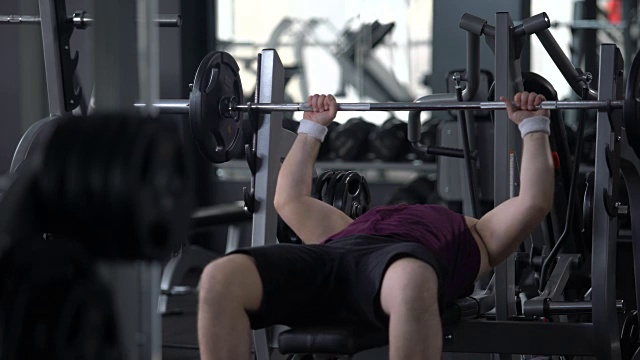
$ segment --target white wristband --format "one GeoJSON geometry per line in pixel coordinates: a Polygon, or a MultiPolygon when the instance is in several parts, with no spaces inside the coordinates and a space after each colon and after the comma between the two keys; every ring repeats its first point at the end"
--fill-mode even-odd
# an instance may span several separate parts
{"type": "Polygon", "coordinates": [[[523,139],[527,134],[534,132],[544,132],[548,135],[550,135],[550,121],[548,117],[542,116],[536,116],[524,119],[518,126],[523,139]]]}
{"type": "Polygon", "coordinates": [[[315,122],[309,120],[303,119],[301,121],[297,132],[300,134],[304,133],[318,140],[322,143],[328,131],[328,128],[315,122]]]}

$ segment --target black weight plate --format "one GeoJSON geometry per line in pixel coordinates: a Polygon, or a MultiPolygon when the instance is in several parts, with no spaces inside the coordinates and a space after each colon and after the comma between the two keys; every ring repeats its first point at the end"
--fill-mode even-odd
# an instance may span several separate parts
{"type": "MultiPolygon", "coordinates": [[[[326,203],[335,207],[335,203],[336,189],[338,184],[342,179],[347,172],[341,171],[335,171],[329,182],[326,186],[322,200],[326,203]]],[[[342,211],[344,209],[337,208],[342,211]]]]}
{"type": "Polygon", "coordinates": [[[225,52],[216,51],[208,54],[202,61],[197,69],[190,98],[190,115],[191,131],[199,150],[206,159],[214,163],[224,163],[232,158],[236,147],[242,144],[241,123],[242,115],[238,112],[228,117],[221,113],[220,105],[221,99],[227,97],[235,97],[238,104],[243,102],[243,93],[241,81],[239,74],[239,67],[233,57],[225,52]]]}
{"type": "Polygon", "coordinates": [[[326,193],[326,187],[329,183],[334,175],[334,172],[329,170],[322,173],[317,179],[313,187],[312,192],[312,197],[322,201],[324,201],[325,191],[326,193]]]}
{"type": "Polygon", "coordinates": [[[348,171],[336,185],[333,206],[341,210],[346,214],[353,219],[355,219],[367,211],[370,203],[370,196],[367,182],[364,177],[354,171],[348,171]]]}
{"type": "Polygon", "coordinates": [[[640,51],[635,56],[629,71],[629,75],[627,79],[624,104],[623,107],[623,114],[629,142],[637,156],[640,157],[640,124],[638,98],[638,88],[640,85],[640,51]]]}
{"type": "Polygon", "coordinates": [[[333,199],[333,206],[339,209],[350,217],[352,217],[350,211],[351,205],[348,200],[349,195],[348,193],[350,189],[348,185],[357,186],[356,181],[359,181],[360,175],[353,171],[347,171],[336,181],[332,187],[334,192],[333,199]]]}

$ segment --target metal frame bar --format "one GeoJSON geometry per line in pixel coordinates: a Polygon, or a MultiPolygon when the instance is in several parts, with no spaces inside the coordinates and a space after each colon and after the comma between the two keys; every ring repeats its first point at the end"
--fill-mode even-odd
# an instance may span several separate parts
{"type": "Polygon", "coordinates": [[[44,55],[45,72],[46,76],[49,111],[50,116],[62,115],[66,113],[65,106],[65,101],[63,85],[62,64],[61,55],[59,45],[59,35],[58,22],[56,12],[55,0],[39,0],[39,5],[41,21],[41,27],[44,55]]]}
{"type": "MultiPolygon", "coordinates": [[[[496,14],[495,37],[495,89],[496,99],[500,96],[513,97],[516,91],[522,89],[522,81],[515,57],[515,41],[513,31],[514,24],[508,13],[501,12],[496,14]],[[519,83],[519,89],[515,89],[513,85],[519,83]]],[[[496,207],[510,198],[510,188],[508,172],[509,164],[509,154],[516,146],[517,129],[508,118],[506,111],[496,111],[494,125],[494,203],[496,207]]],[[[495,268],[495,278],[496,314],[497,320],[507,320],[516,315],[515,284],[515,255],[512,255],[504,262],[495,268]]],[[[504,360],[511,357],[502,352],[500,358],[504,360]]]]}
{"type": "MultiPolygon", "coordinates": [[[[615,143],[612,134],[615,128],[610,125],[619,120],[620,114],[615,114],[605,111],[599,111],[597,116],[595,174],[595,188],[593,216],[592,261],[592,292],[594,335],[594,340],[597,350],[597,357],[604,360],[621,358],[620,344],[616,311],[616,270],[617,218],[609,216],[606,209],[605,198],[605,192],[613,192],[611,181],[611,177],[619,174],[612,174],[608,164],[607,153],[620,145],[615,143]]],[[[617,99],[621,97],[622,79],[621,73],[622,67],[622,58],[619,50],[614,44],[602,44],[600,50],[599,99],[617,99]]]]}
{"type": "MultiPolygon", "coordinates": [[[[156,91],[157,84],[146,80],[159,77],[158,68],[153,66],[145,70],[145,82],[140,79],[141,69],[147,66],[151,58],[157,58],[157,26],[149,26],[149,19],[156,16],[157,0],[114,0],[94,2],[95,13],[94,36],[95,102],[97,111],[126,112],[136,111],[132,104],[142,96],[147,98],[156,91]]],[[[115,303],[115,308],[118,325],[117,333],[123,359],[154,359],[162,357],[162,323],[158,308],[162,267],[158,262],[100,263],[103,276],[109,281],[115,303]]]]}
{"type": "MultiPolygon", "coordinates": [[[[268,114],[263,114],[260,118],[257,136],[257,146],[256,150],[258,161],[258,167],[255,177],[255,190],[256,210],[253,216],[252,246],[259,246],[276,243],[277,214],[273,204],[277,177],[281,163],[296,137],[291,133],[293,138],[281,145],[283,131],[282,126],[282,113],[275,112],[268,114]]],[[[261,54],[260,72],[258,85],[259,103],[267,103],[284,99],[284,68],[275,50],[263,50],[261,54]]]]}
{"type": "Polygon", "coordinates": [[[95,102],[97,111],[117,111],[130,110],[133,103],[140,98],[140,81],[138,71],[138,37],[131,34],[137,34],[137,2],[126,0],[115,0],[111,1],[98,1],[94,3],[95,11],[94,37],[93,44],[100,44],[94,47],[95,91],[95,102]]]}
{"type": "MultiPolygon", "coordinates": [[[[137,28],[137,60],[139,85],[139,98],[143,100],[146,104],[151,104],[160,98],[159,43],[159,30],[154,20],[157,16],[158,12],[158,0],[136,0],[138,18],[136,22],[137,28]]],[[[158,115],[158,110],[152,105],[144,107],[144,113],[154,116],[158,115]]]]}
{"type": "Polygon", "coordinates": [[[573,265],[577,263],[579,256],[575,254],[560,254],[557,258],[557,262],[543,292],[538,296],[523,303],[523,314],[527,316],[535,316],[546,317],[550,316],[548,304],[550,300],[561,301],[561,296],[572,272],[573,265]]]}
{"type": "MultiPolygon", "coordinates": [[[[277,223],[277,213],[274,206],[275,189],[278,175],[282,161],[294,142],[296,135],[282,127],[283,114],[279,112],[262,114],[259,119],[255,152],[257,157],[257,170],[254,177],[255,191],[255,208],[253,216],[252,239],[252,246],[261,246],[276,243],[277,223]]],[[[262,51],[259,57],[259,81],[257,85],[258,103],[269,103],[284,100],[284,67],[276,51],[272,49],[262,51]]],[[[264,329],[253,331],[253,341],[256,360],[268,360],[270,342],[267,337],[269,333],[264,329]]]]}
{"type": "MultiPolygon", "coordinates": [[[[573,90],[581,97],[581,91],[583,87],[590,88],[581,75],[578,72],[567,56],[562,50],[549,30],[545,29],[536,33],[539,40],[557,67],[573,90]]],[[[597,91],[589,88],[588,98],[593,99],[599,98],[597,91]]]]}

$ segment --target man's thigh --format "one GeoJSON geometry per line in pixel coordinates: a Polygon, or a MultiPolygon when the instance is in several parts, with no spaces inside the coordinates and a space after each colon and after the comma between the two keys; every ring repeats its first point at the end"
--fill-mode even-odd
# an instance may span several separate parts
{"type": "Polygon", "coordinates": [[[335,285],[337,265],[343,251],[323,245],[278,244],[260,247],[240,249],[230,254],[244,254],[253,258],[262,282],[263,288],[262,301],[259,310],[249,313],[252,328],[256,329],[276,324],[281,324],[289,326],[297,326],[329,324],[338,321],[338,315],[343,312],[340,308],[339,294],[335,293],[336,289],[341,287],[335,285]]]}
{"type": "Polygon", "coordinates": [[[437,291],[432,295],[442,307],[444,300],[442,286],[442,279],[446,276],[444,268],[431,252],[421,245],[413,243],[386,239],[361,239],[359,244],[353,247],[344,261],[343,269],[340,275],[347,278],[347,295],[348,305],[358,322],[366,326],[373,326],[384,328],[388,327],[388,317],[383,310],[380,297],[384,278],[388,270],[396,261],[407,258],[411,258],[421,262],[434,272],[437,291]]]}

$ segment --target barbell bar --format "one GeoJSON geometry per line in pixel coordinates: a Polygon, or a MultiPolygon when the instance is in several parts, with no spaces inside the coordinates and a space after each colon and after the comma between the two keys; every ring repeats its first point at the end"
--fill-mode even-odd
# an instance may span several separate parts
{"type": "MultiPolygon", "coordinates": [[[[478,102],[456,102],[447,101],[432,103],[406,102],[355,103],[338,103],[338,111],[428,111],[451,110],[502,110],[506,109],[505,103],[496,101],[478,102]]],[[[545,101],[537,108],[542,109],[556,110],[561,109],[607,109],[611,108],[616,109],[623,107],[623,102],[618,100],[611,101],[597,100],[592,100],[588,101],[545,101]]],[[[306,103],[279,104],[257,103],[252,104],[229,106],[229,111],[239,111],[244,112],[254,110],[262,112],[275,111],[312,111],[312,108],[306,103]]]]}
{"type": "MultiPolygon", "coordinates": [[[[462,102],[444,101],[433,103],[405,102],[352,103],[338,103],[338,111],[434,111],[457,110],[506,110],[506,105],[502,102],[497,101],[477,102],[462,102]]],[[[307,103],[262,103],[234,104],[234,99],[221,99],[220,109],[231,112],[248,112],[254,110],[260,112],[285,111],[313,111],[307,103]],[[227,102],[230,106],[224,106],[223,101],[227,102]]],[[[538,109],[558,110],[569,109],[596,109],[600,110],[615,109],[623,108],[623,100],[587,100],[585,101],[543,101],[538,109]]],[[[162,114],[189,114],[189,100],[162,100],[154,104],[162,114]]],[[[135,104],[136,107],[144,107],[146,104],[135,104]]]]}
{"type": "MultiPolygon", "coordinates": [[[[24,15],[0,15],[0,24],[12,25],[25,24],[40,24],[41,20],[40,16],[24,15]]],[[[67,21],[72,22],[76,29],[85,29],[89,26],[93,25],[94,19],[89,14],[84,11],[76,11],[72,16],[68,17],[67,21]]],[[[154,20],[159,27],[180,27],[182,23],[182,19],[180,15],[170,14],[159,14],[154,20]]]]}
{"type": "MultiPolygon", "coordinates": [[[[161,100],[154,104],[162,114],[188,114],[191,133],[202,155],[208,160],[214,163],[222,163],[231,159],[241,145],[243,113],[251,112],[256,113],[279,111],[311,111],[307,103],[244,103],[242,85],[239,73],[239,67],[233,56],[225,52],[214,51],[203,58],[196,72],[188,100],[161,100]]],[[[506,110],[506,105],[499,101],[473,102],[461,102],[447,100],[440,102],[390,102],[368,103],[338,103],[338,111],[436,111],[459,110],[506,110]]],[[[622,100],[550,101],[543,101],[539,108],[551,110],[572,109],[597,109],[603,111],[623,109],[625,119],[629,127],[639,127],[638,134],[640,138],[640,123],[638,116],[640,104],[637,104],[636,95],[622,100]]],[[[638,74],[631,76],[627,83],[627,88],[637,87],[640,82],[640,56],[636,55],[632,69],[637,69],[638,74]]],[[[409,136],[408,140],[413,143],[419,142],[419,136],[409,136]]],[[[410,133],[416,133],[415,124],[409,125],[410,133]]],[[[138,107],[145,107],[145,104],[134,104],[138,107]]]]}

